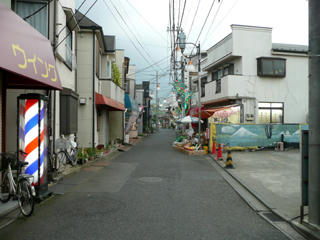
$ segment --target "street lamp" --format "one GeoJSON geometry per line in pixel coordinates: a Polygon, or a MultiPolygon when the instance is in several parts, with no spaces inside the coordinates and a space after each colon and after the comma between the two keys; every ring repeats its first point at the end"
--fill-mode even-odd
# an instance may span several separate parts
{"type": "Polygon", "coordinates": [[[201,85],[201,78],[200,74],[201,70],[200,61],[200,42],[197,46],[195,43],[187,42],[186,41],[186,37],[183,31],[178,34],[178,44],[180,48],[182,53],[184,52],[186,44],[191,44],[197,48],[198,67],[198,114],[198,127],[199,143],[200,141],[201,123],[201,97],[200,93],[201,85]]]}

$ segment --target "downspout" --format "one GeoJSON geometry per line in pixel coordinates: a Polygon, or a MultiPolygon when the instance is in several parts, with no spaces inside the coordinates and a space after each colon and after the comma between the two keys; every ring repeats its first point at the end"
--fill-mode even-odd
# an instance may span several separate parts
{"type": "MultiPolygon", "coordinates": [[[[53,90],[53,114],[51,113],[53,117],[53,122],[51,121],[53,126],[52,127],[52,151],[50,152],[55,152],[55,148],[56,130],[56,92],[57,91],[53,90]]],[[[57,45],[56,33],[57,9],[57,2],[58,1],[54,0],[54,16],[53,37],[53,48],[55,60],[56,60],[56,43],[57,45]]],[[[50,96],[50,108],[52,105],[52,93],[50,96]]]]}
{"type": "Polygon", "coordinates": [[[96,49],[95,42],[95,30],[93,30],[93,50],[92,71],[92,78],[93,76],[92,83],[92,148],[95,148],[95,53],[96,49]]]}

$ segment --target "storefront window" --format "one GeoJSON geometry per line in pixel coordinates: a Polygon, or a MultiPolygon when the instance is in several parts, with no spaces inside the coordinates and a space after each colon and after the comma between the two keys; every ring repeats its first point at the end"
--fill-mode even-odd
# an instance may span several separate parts
{"type": "Polygon", "coordinates": [[[22,18],[25,18],[31,15],[35,12],[41,8],[43,8],[41,10],[32,16],[24,20],[26,21],[37,30],[46,37],[48,37],[48,8],[47,3],[39,2],[35,2],[17,1],[17,6],[16,11],[18,15],[22,18]]]}
{"type": "Polygon", "coordinates": [[[283,114],[284,110],[283,107],[283,103],[276,103],[260,102],[259,105],[258,119],[259,123],[283,123],[283,114]]]}

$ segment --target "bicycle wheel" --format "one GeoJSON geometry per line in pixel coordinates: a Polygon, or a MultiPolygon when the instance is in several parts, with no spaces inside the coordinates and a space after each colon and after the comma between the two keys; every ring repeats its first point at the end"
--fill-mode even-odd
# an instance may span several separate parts
{"type": "Polygon", "coordinates": [[[20,181],[19,179],[17,190],[18,201],[21,212],[24,216],[29,216],[33,213],[34,207],[34,197],[32,196],[32,192],[30,184],[28,180],[26,179],[21,179],[20,181]]]}
{"type": "Polygon", "coordinates": [[[0,201],[4,203],[9,201],[11,195],[10,194],[10,183],[9,179],[8,172],[4,172],[6,173],[3,176],[3,177],[2,181],[1,186],[0,201]]]}
{"type": "Polygon", "coordinates": [[[74,148],[72,149],[71,158],[71,165],[73,166],[77,165],[78,159],[78,150],[79,152],[78,148],[74,148]]]}
{"type": "Polygon", "coordinates": [[[63,172],[66,167],[67,161],[66,156],[64,152],[65,151],[60,151],[56,156],[56,168],[59,173],[63,172]]]}

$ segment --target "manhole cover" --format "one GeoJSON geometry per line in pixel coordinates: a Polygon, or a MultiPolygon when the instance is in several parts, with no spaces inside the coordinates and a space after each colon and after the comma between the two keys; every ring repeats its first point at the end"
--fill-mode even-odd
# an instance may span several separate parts
{"type": "Polygon", "coordinates": [[[142,177],[138,179],[140,180],[140,181],[148,183],[154,183],[161,182],[162,180],[162,178],[158,177],[142,177]]]}

